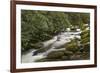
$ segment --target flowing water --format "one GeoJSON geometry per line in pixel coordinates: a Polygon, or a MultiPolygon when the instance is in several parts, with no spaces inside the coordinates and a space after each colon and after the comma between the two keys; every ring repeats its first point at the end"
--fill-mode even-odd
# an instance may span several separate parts
{"type": "Polygon", "coordinates": [[[39,59],[45,58],[48,55],[48,53],[52,52],[52,51],[64,50],[65,48],[61,48],[61,49],[55,49],[71,41],[71,39],[74,39],[75,37],[80,39],[81,37],[80,37],[80,34],[81,32],[62,32],[62,33],[53,37],[51,40],[46,41],[42,43],[44,44],[44,47],[46,47],[49,46],[51,44],[52,44],[51,47],[45,52],[37,54],[38,55],[32,56],[33,53],[37,50],[32,49],[31,51],[29,51],[27,53],[22,55],[22,63],[30,63],[33,62],[39,59]],[[58,39],[59,38],[59,39],[58,39]],[[59,41],[58,41],[59,40],[59,41]]]}

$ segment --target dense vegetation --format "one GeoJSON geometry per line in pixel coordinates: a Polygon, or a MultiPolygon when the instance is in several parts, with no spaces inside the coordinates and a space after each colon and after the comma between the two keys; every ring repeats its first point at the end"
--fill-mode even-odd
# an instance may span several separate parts
{"type": "Polygon", "coordinates": [[[27,49],[33,48],[32,45],[32,44],[43,41],[50,39],[55,35],[62,31],[67,30],[65,29],[69,27],[71,28],[76,26],[80,28],[84,25],[83,24],[89,23],[89,14],[87,13],[74,13],[58,12],[42,11],[38,11],[26,10],[22,10],[21,15],[21,32],[22,48],[27,49]]]}
{"type": "MultiPolygon", "coordinates": [[[[77,55],[76,57],[81,57],[83,58],[84,53],[81,53],[79,49],[80,48],[82,47],[82,49],[86,49],[86,50],[82,50],[82,52],[86,51],[85,52],[86,59],[88,54],[89,56],[89,51],[90,47],[89,45],[90,37],[89,39],[90,35],[90,30],[86,30],[87,26],[83,25],[85,24],[89,24],[90,23],[89,19],[90,21],[90,14],[88,13],[82,13],[68,12],[64,12],[48,11],[39,11],[35,10],[37,11],[29,10],[22,10],[21,13],[21,42],[22,52],[26,51],[33,48],[36,49],[41,49],[42,46],[44,46],[40,43],[42,42],[50,39],[54,36],[58,34],[63,31],[66,31],[66,27],[67,28],[75,29],[80,28],[82,32],[81,35],[81,44],[83,45],[79,46],[76,42],[78,42],[78,40],[76,39],[73,40],[69,43],[68,43],[65,45],[66,51],[59,51],[55,53],[53,52],[49,53],[47,58],[40,60],[38,61],[48,61],[48,60],[50,61],[54,59],[55,60],[64,60],[69,59],[69,60],[74,58],[76,59],[78,58],[75,58],[75,55],[77,55]],[[86,47],[87,48],[89,49],[87,51],[86,47]],[[79,55],[80,54],[82,55],[79,55]]],[[[43,50],[45,50],[44,48],[43,50]]]]}

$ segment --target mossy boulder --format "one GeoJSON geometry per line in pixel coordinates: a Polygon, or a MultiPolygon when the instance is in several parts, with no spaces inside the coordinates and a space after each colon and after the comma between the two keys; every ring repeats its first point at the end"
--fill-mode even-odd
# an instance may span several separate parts
{"type": "Polygon", "coordinates": [[[50,52],[47,56],[48,59],[60,59],[63,55],[64,57],[64,51],[54,51],[50,52]]]}
{"type": "Polygon", "coordinates": [[[81,59],[81,55],[72,55],[70,58],[70,60],[80,60],[81,59]]]}
{"type": "Polygon", "coordinates": [[[79,48],[77,44],[75,43],[71,43],[73,44],[69,44],[66,46],[66,50],[70,51],[74,53],[80,50],[79,49],[79,48]]]}
{"type": "Polygon", "coordinates": [[[74,53],[78,51],[79,51],[78,39],[77,41],[76,38],[72,40],[70,41],[72,42],[67,43],[65,46],[66,50],[69,51],[73,52],[74,53]]]}
{"type": "Polygon", "coordinates": [[[34,62],[44,62],[48,60],[45,58],[41,59],[39,59],[34,62]]]}
{"type": "Polygon", "coordinates": [[[35,49],[39,49],[43,47],[43,43],[39,42],[40,43],[31,44],[31,48],[32,47],[35,49]]]}
{"type": "Polygon", "coordinates": [[[83,54],[79,51],[78,50],[75,54],[79,55],[83,54]]]}
{"type": "Polygon", "coordinates": [[[60,59],[65,60],[69,60],[70,58],[70,56],[62,56],[62,58],[60,59]]]}
{"type": "Polygon", "coordinates": [[[66,51],[63,53],[67,56],[72,55],[74,53],[71,51],[66,51]]]}

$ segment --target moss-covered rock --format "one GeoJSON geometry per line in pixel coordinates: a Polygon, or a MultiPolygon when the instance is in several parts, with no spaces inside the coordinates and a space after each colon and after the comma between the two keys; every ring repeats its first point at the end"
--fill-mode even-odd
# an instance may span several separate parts
{"type": "Polygon", "coordinates": [[[76,38],[72,40],[70,41],[72,42],[67,43],[65,46],[66,50],[69,51],[73,52],[74,53],[78,51],[79,49],[78,40],[76,40],[76,38]]]}
{"type": "Polygon", "coordinates": [[[84,52],[81,54],[81,58],[84,59],[90,59],[90,53],[88,52],[84,52]]]}
{"type": "Polygon", "coordinates": [[[39,59],[34,62],[44,62],[48,60],[45,58],[41,59],[39,59]]]}
{"type": "Polygon", "coordinates": [[[75,54],[79,55],[83,54],[79,51],[78,50],[75,54]]]}
{"type": "Polygon", "coordinates": [[[67,56],[72,55],[74,53],[71,51],[66,51],[63,53],[67,56]]]}
{"type": "Polygon", "coordinates": [[[64,51],[54,51],[50,52],[47,56],[48,59],[60,59],[63,55],[64,57],[64,51]]]}
{"type": "Polygon", "coordinates": [[[70,58],[70,60],[80,60],[81,59],[81,55],[72,55],[70,58]]]}
{"type": "Polygon", "coordinates": [[[73,44],[71,44],[67,46],[66,49],[66,50],[70,51],[74,53],[78,51],[79,49],[79,47],[73,44]]]}
{"type": "Polygon", "coordinates": [[[39,42],[40,43],[31,44],[31,48],[32,47],[35,49],[39,49],[43,47],[43,43],[39,42]]]}
{"type": "Polygon", "coordinates": [[[65,60],[69,60],[70,58],[70,56],[62,56],[62,58],[60,59],[65,60]]]}

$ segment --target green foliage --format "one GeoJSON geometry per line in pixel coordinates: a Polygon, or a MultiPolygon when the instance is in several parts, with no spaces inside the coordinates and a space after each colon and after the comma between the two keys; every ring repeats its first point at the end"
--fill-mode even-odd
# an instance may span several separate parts
{"type": "Polygon", "coordinates": [[[84,24],[83,27],[84,29],[82,30],[81,37],[81,44],[84,45],[90,42],[90,30],[85,29],[88,28],[88,26],[86,27],[84,24]]]}
{"type": "Polygon", "coordinates": [[[36,49],[41,47],[42,46],[37,44],[38,42],[42,42],[50,39],[55,35],[61,32],[66,30],[66,28],[67,28],[71,27],[70,28],[74,27],[75,28],[76,26],[81,28],[81,27],[84,23],[88,23],[89,21],[89,13],[78,13],[68,12],[64,12],[48,11],[41,11],[33,10],[35,11],[31,10],[21,10],[21,45],[23,49],[24,47],[24,50],[27,50],[31,48],[36,48],[36,49]]]}
{"type": "Polygon", "coordinates": [[[74,27],[78,25],[80,25],[81,22],[80,13],[69,13],[69,19],[71,23],[71,25],[72,23],[74,27]],[[73,24],[73,22],[74,22],[74,23],[73,24]]]}
{"type": "MultiPolygon", "coordinates": [[[[68,13],[68,17],[69,21],[74,28],[78,27],[81,28],[82,28],[83,24],[89,24],[90,20],[89,22],[90,18],[90,14],[88,13],[77,13],[73,12],[75,13],[71,12],[73,13],[68,13]]],[[[71,28],[72,28],[72,27],[71,26],[71,28]]]]}
{"type": "Polygon", "coordinates": [[[80,13],[81,15],[80,16],[82,20],[83,23],[85,24],[89,24],[90,22],[90,14],[88,13],[80,13]]]}
{"type": "MultiPolygon", "coordinates": [[[[87,54],[91,53],[90,52],[90,29],[87,30],[86,28],[89,28],[89,26],[83,25],[82,29],[81,38],[81,43],[83,48],[83,52],[85,52],[86,53],[87,51],[87,54]]],[[[89,55],[86,55],[85,54],[86,59],[89,55]]],[[[81,56],[84,57],[84,55],[81,56]]]]}

